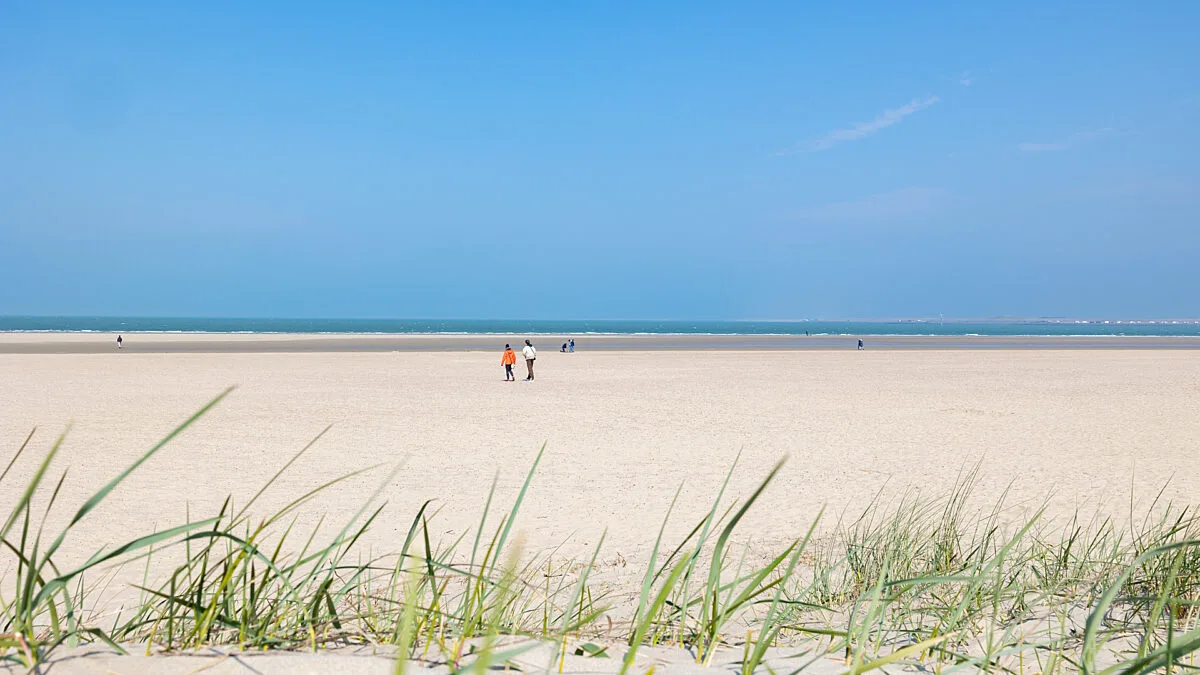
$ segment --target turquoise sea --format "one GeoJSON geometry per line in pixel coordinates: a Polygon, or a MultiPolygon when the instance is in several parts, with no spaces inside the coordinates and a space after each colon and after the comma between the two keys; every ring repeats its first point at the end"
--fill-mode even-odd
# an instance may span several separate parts
{"type": "Polygon", "coordinates": [[[0,331],[130,333],[147,332],[180,333],[296,333],[354,334],[548,334],[559,335],[617,334],[774,335],[835,335],[1060,336],[1200,336],[1200,320],[1069,320],[1065,319],[993,320],[945,320],[833,321],[824,320],[784,321],[672,320],[516,320],[428,319],[322,319],[222,318],[87,317],[50,317],[0,316],[0,331]]]}

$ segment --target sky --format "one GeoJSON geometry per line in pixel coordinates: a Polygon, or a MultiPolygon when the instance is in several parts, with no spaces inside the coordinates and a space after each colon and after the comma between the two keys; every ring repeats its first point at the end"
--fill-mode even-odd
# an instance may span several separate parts
{"type": "Polygon", "coordinates": [[[0,2],[0,315],[755,319],[1034,316],[1200,318],[1200,95],[1200,2],[756,3],[662,2],[387,3],[229,2],[0,2]]]}

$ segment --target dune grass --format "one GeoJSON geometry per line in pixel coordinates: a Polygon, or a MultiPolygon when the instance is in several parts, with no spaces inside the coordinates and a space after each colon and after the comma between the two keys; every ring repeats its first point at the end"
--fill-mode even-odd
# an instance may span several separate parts
{"type": "MultiPolygon", "coordinates": [[[[654,541],[640,587],[630,602],[594,578],[605,535],[585,561],[522,551],[515,524],[542,457],[539,451],[515,500],[496,518],[494,481],[476,528],[453,542],[434,544],[429,502],[416,511],[399,551],[374,556],[359,543],[385,507],[378,498],[399,467],[391,469],[351,519],[298,534],[296,523],[315,497],[363,471],[333,478],[266,517],[252,515],[259,498],[312,444],[302,449],[240,508],[229,498],[215,513],[96,552],[82,564],[64,569],[55,558],[73,530],[104,525],[86,517],[131,474],[220,400],[222,393],[83,503],[53,539],[44,528],[67,474],[50,479],[61,436],[38,462],[0,528],[0,660],[30,667],[46,661],[60,647],[99,641],[118,649],[170,652],[214,645],[246,649],[317,650],[346,645],[377,645],[396,654],[397,673],[415,664],[444,664],[453,672],[513,665],[540,647],[550,652],[545,672],[562,670],[567,655],[603,658],[613,672],[646,671],[645,647],[682,650],[703,666],[722,653],[742,672],[794,673],[835,658],[849,674],[914,663],[934,671],[1137,673],[1194,671],[1200,644],[1200,524],[1192,507],[1156,502],[1128,522],[1099,517],[1049,521],[1040,510],[1018,523],[1007,522],[1004,498],[985,510],[971,508],[978,472],[968,471],[947,495],[932,498],[911,493],[889,501],[882,494],[857,517],[821,524],[821,514],[775,552],[735,543],[739,524],[784,464],[778,463],[742,501],[724,495],[736,461],[703,518],[677,543],[663,541],[678,492],[654,541]],[[168,575],[138,584],[139,601],[116,616],[97,614],[94,589],[83,577],[119,566],[149,565],[155,555],[174,562],[168,575]]],[[[31,443],[32,433],[0,475],[0,487],[31,443]]]]}

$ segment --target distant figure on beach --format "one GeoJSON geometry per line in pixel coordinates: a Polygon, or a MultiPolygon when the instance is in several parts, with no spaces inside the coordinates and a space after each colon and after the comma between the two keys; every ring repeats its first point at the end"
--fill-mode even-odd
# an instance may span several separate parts
{"type": "Polygon", "coordinates": [[[568,347],[568,343],[563,343],[560,349],[560,352],[565,353],[567,353],[568,347]]]}
{"type": "Polygon", "coordinates": [[[528,371],[527,377],[525,381],[534,381],[534,362],[536,359],[536,350],[532,345],[530,340],[526,339],[522,352],[526,362],[528,371]]]}
{"type": "Polygon", "coordinates": [[[502,357],[502,362],[501,362],[505,369],[505,381],[515,381],[515,375],[513,371],[513,367],[516,363],[516,358],[515,353],[509,344],[506,344],[502,357]]]}
{"type": "Polygon", "coordinates": [[[116,342],[119,350],[123,348],[123,339],[121,335],[118,335],[116,342]]]}
{"type": "Polygon", "coordinates": [[[864,348],[864,343],[862,339],[859,339],[857,343],[857,349],[859,350],[863,350],[864,348]]]}
{"type": "Polygon", "coordinates": [[[574,352],[575,345],[575,341],[572,337],[569,341],[568,345],[569,347],[568,351],[572,353],[574,352]]]}

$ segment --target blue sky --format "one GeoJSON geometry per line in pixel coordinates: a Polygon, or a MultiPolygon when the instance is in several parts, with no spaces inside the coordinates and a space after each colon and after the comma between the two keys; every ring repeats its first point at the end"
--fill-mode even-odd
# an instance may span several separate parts
{"type": "Polygon", "coordinates": [[[546,318],[802,318],[928,316],[1200,317],[1200,47],[1194,37],[1200,3],[985,3],[587,3],[0,3],[0,314],[546,318]]]}

